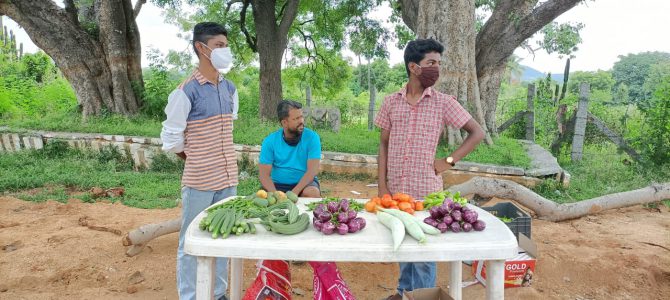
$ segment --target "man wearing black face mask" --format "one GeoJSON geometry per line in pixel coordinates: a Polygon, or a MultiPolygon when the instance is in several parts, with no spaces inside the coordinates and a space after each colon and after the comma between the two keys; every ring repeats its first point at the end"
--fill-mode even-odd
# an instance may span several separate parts
{"type": "Polygon", "coordinates": [[[316,132],[304,127],[304,120],[300,103],[288,100],[282,100],[277,107],[278,117],[282,128],[266,137],[262,143],[259,161],[259,179],[264,189],[270,192],[278,190],[284,192],[291,191],[302,197],[311,197],[316,198],[320,197],[320,186],[316,176],[318,174],[321,155],[321,147],[320,138],[316,132]]]}
{"type": "MultiPolygon", "coordinates": [[[[381,134],[378,161],[378,196],[395,193],[406,193],[417,199],[423,199],[427,194],[444,189],[441,173],[453,167],[455,163],[473,150],[484,137],[484,133],[480,126],[458,102],[454,96],[441,93],[432,87],[438,80],[441,55],[445,48],[433,39],[419,39],[409,42],[405,49],[404,56],[405,64],[409,79],[407,85],[398,92],[386,97],[375,119],[375,124],[381,128],[381,134]],[[463,129],[469,133],[462,145],[446,158],[435,158],[437,143],[446,124],[456,129],[463,129]]],[[[434,288],[436,275],[436,262],[416,262],[414,263],[400,263],[400,276],[397,288],[398,292],[387,299],[400,300],[403,291],[411,291],[418,288],[434,288]]]]}

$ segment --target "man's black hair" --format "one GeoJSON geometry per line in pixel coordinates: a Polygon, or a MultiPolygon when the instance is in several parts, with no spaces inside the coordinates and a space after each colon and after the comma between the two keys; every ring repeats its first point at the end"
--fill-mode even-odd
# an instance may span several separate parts
{"type": "Polygon", "coordinates": [[[404,51],[404,61],[408,77],[410,73],[408,65],[412,62],[419,64],[420,61],[424,59],[427,53],[436,52],[441,54],[444,50],[444,46],[437,41],[433,39],[416,39],[408,43],[404,51]]]}
{"type": "Polygon", "coordinates": [[[196,56],[200,54],[195,46],[197,42],[201,42],[205,44],[212,38],[215,36],[220,35],[228,36],[227,30],[220,24],[213,22],[203,22],[195,25],[193,32],[193,46],[196,56]]]}
{"type": "Polygon", "coordinates": [[[278,119],[280,122],[285,119],[289,117],[289,111],[292,109],[301,109],[302,105],[298,102],[290,100],[284,100],[280,101],[277,107],[277,111],[278,119]]]}

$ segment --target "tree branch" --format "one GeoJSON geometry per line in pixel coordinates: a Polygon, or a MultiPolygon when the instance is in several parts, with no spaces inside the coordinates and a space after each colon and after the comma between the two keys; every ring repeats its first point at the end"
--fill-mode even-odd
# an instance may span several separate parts
{"type": "Polygon", "coordinates": [[[310,60],[313,60],[315,63],[317,57],[313,55],[312,54],[308,45],[308,40],[311,40],[312,44],[314,47],[317,54],[318,56],[318,51],[316,50],[316,46],[315,42],[311,36],[312,35],[306,35],[300,28],[296,28],[297,31],[302,35],[304,42],[304,47],[308,54],[308,65],[310,60]]]}
{"type": "Polygon", "coordinates": [[[299,26],[306,25],[304,24],[309,23],[315,21],[314,19],[312,19],[302,22],[298,23],[299,26]]]}
{"type": "Polygon", "coordinates": [[[64,1],[65,11],[68,17],[75,25],[79,26],[78,14],[78,10],[74,2],[74,0],[66,0],[64,1]]]}
{"type": "Polygon", "coordinates": [[[279,25],[279,36],[286,36],[291,26],[297,15],[299,0],[287,0],[287,3],[285,11],[282,16],[281,21],[279,25]]]}
{"type": "Polygon", "coordinates": [[[139,14],[142,7],[146,2],[146,0],[137,0],[136,4],[135,5],[133,10],[134,18],[138,18],[137,17],[139,14]]]}
{"type": "Polygon", "coordinates": [[[232,5],[236,3],[243,3],[243,1],[241,0],[232,0],[227,3],[226,8],[224,11],[224,16],[228,16],[227,15],[232,5]]]}
{"type": "Polygon", "coordinates": [[[256,37],[252,36],[249,32],[246,26],[246,12],[250,4],[250,0],[244,0],[242,1],[243,5],[242,9],[240,13],[240,27],[244,35],[245,35],[246,41],[249,46],[252,50],[253,52],[257,52],[257,41],[256,37]]]}
{"type": "Polygon", "coordinates": [[[558,204],[539,195],[527,188],[515,182],[506,180],[481,177],[474,177],[467,182],[449,187],[449,191],[455,192],[459,191],[462,195],[475,194],[484,197],[494,197],[511,199],[536,212],[539,218],[555,222],[573,219],[607,210],[642,204],[657,202],[670,198],[670,182],[650,184],[650,186],[630,191],[615,193],[573,203],[558,204]]]}
{"type": "Polygon", "coordinates": [[[288,1],[284,2],[284,3],[280,9],[280,10],[277,15],[277,19],[281,19],[288,4],[288,1]]]}
{"type": "Polygon", "coordinates": [[[478,34],[476,44],[476,57],[478,77],[482,74],[484,69],[494,67],[506,61],[516,48],[547,24],[583,0],[550,0],[531,10],[536,1],[510,0],[499,2],[491,17],[478,34]]]}
{"type": "Polygon", "coordinates": [[[420,0],[399,0],[399,9],[401,10],[402,18],[404,22],[412,31],[416,31],[417,22],[419,7],[420,0]]]}

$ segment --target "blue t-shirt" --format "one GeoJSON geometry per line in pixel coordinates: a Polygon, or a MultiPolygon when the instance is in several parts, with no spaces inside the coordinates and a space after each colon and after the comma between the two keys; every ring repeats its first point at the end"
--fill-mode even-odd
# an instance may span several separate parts
{"type": "Polygon", "coordinates": [[[321,159],[321,146],[319,134],[307,128],[304,129],[300,142],[295,146],[291,146],[286,143],[283,138],[283,128],[282,128],[272,133],[263,140],[259,160],[260,164],[272,165],[271,178],[273,182],[284,184],[297,184],[307,171],[307,161],[311,159],[321,159]]]}

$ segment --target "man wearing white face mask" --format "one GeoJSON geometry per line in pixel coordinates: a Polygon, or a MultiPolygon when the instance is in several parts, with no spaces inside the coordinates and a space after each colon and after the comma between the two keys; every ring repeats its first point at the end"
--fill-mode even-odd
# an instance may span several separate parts
{"type": "MultiPolygon", "coordinates": [[[[220,200],[237,194],[238,174],[236,155],[233,144],[233,120],[237,118],[238,102],[238,94],[236,88],[231,81],[224,79],[222,75],[230,70],[233,60],[231,52],[228,47],[227,32],[224,27],[216,23],[206,22],[195,25],[193,36],[193,47],[199,59],[199,65],[189,78],[170,94],[165,111],[167,117],[163,124],[161,135],[163,150],[173,152],[186,161],[182,181],[182,219],[177,258],[177,285],[180,299],[195,299],[196,269],[196,258],[184,253],[184,235],[187,228],[194,218],[207,207],[220,200]]],[[[218,258],[216,266],[216,280],[215,295],[217,299],[226,299],[225,293],[227,288],[227,258],[218,258]]]]}

